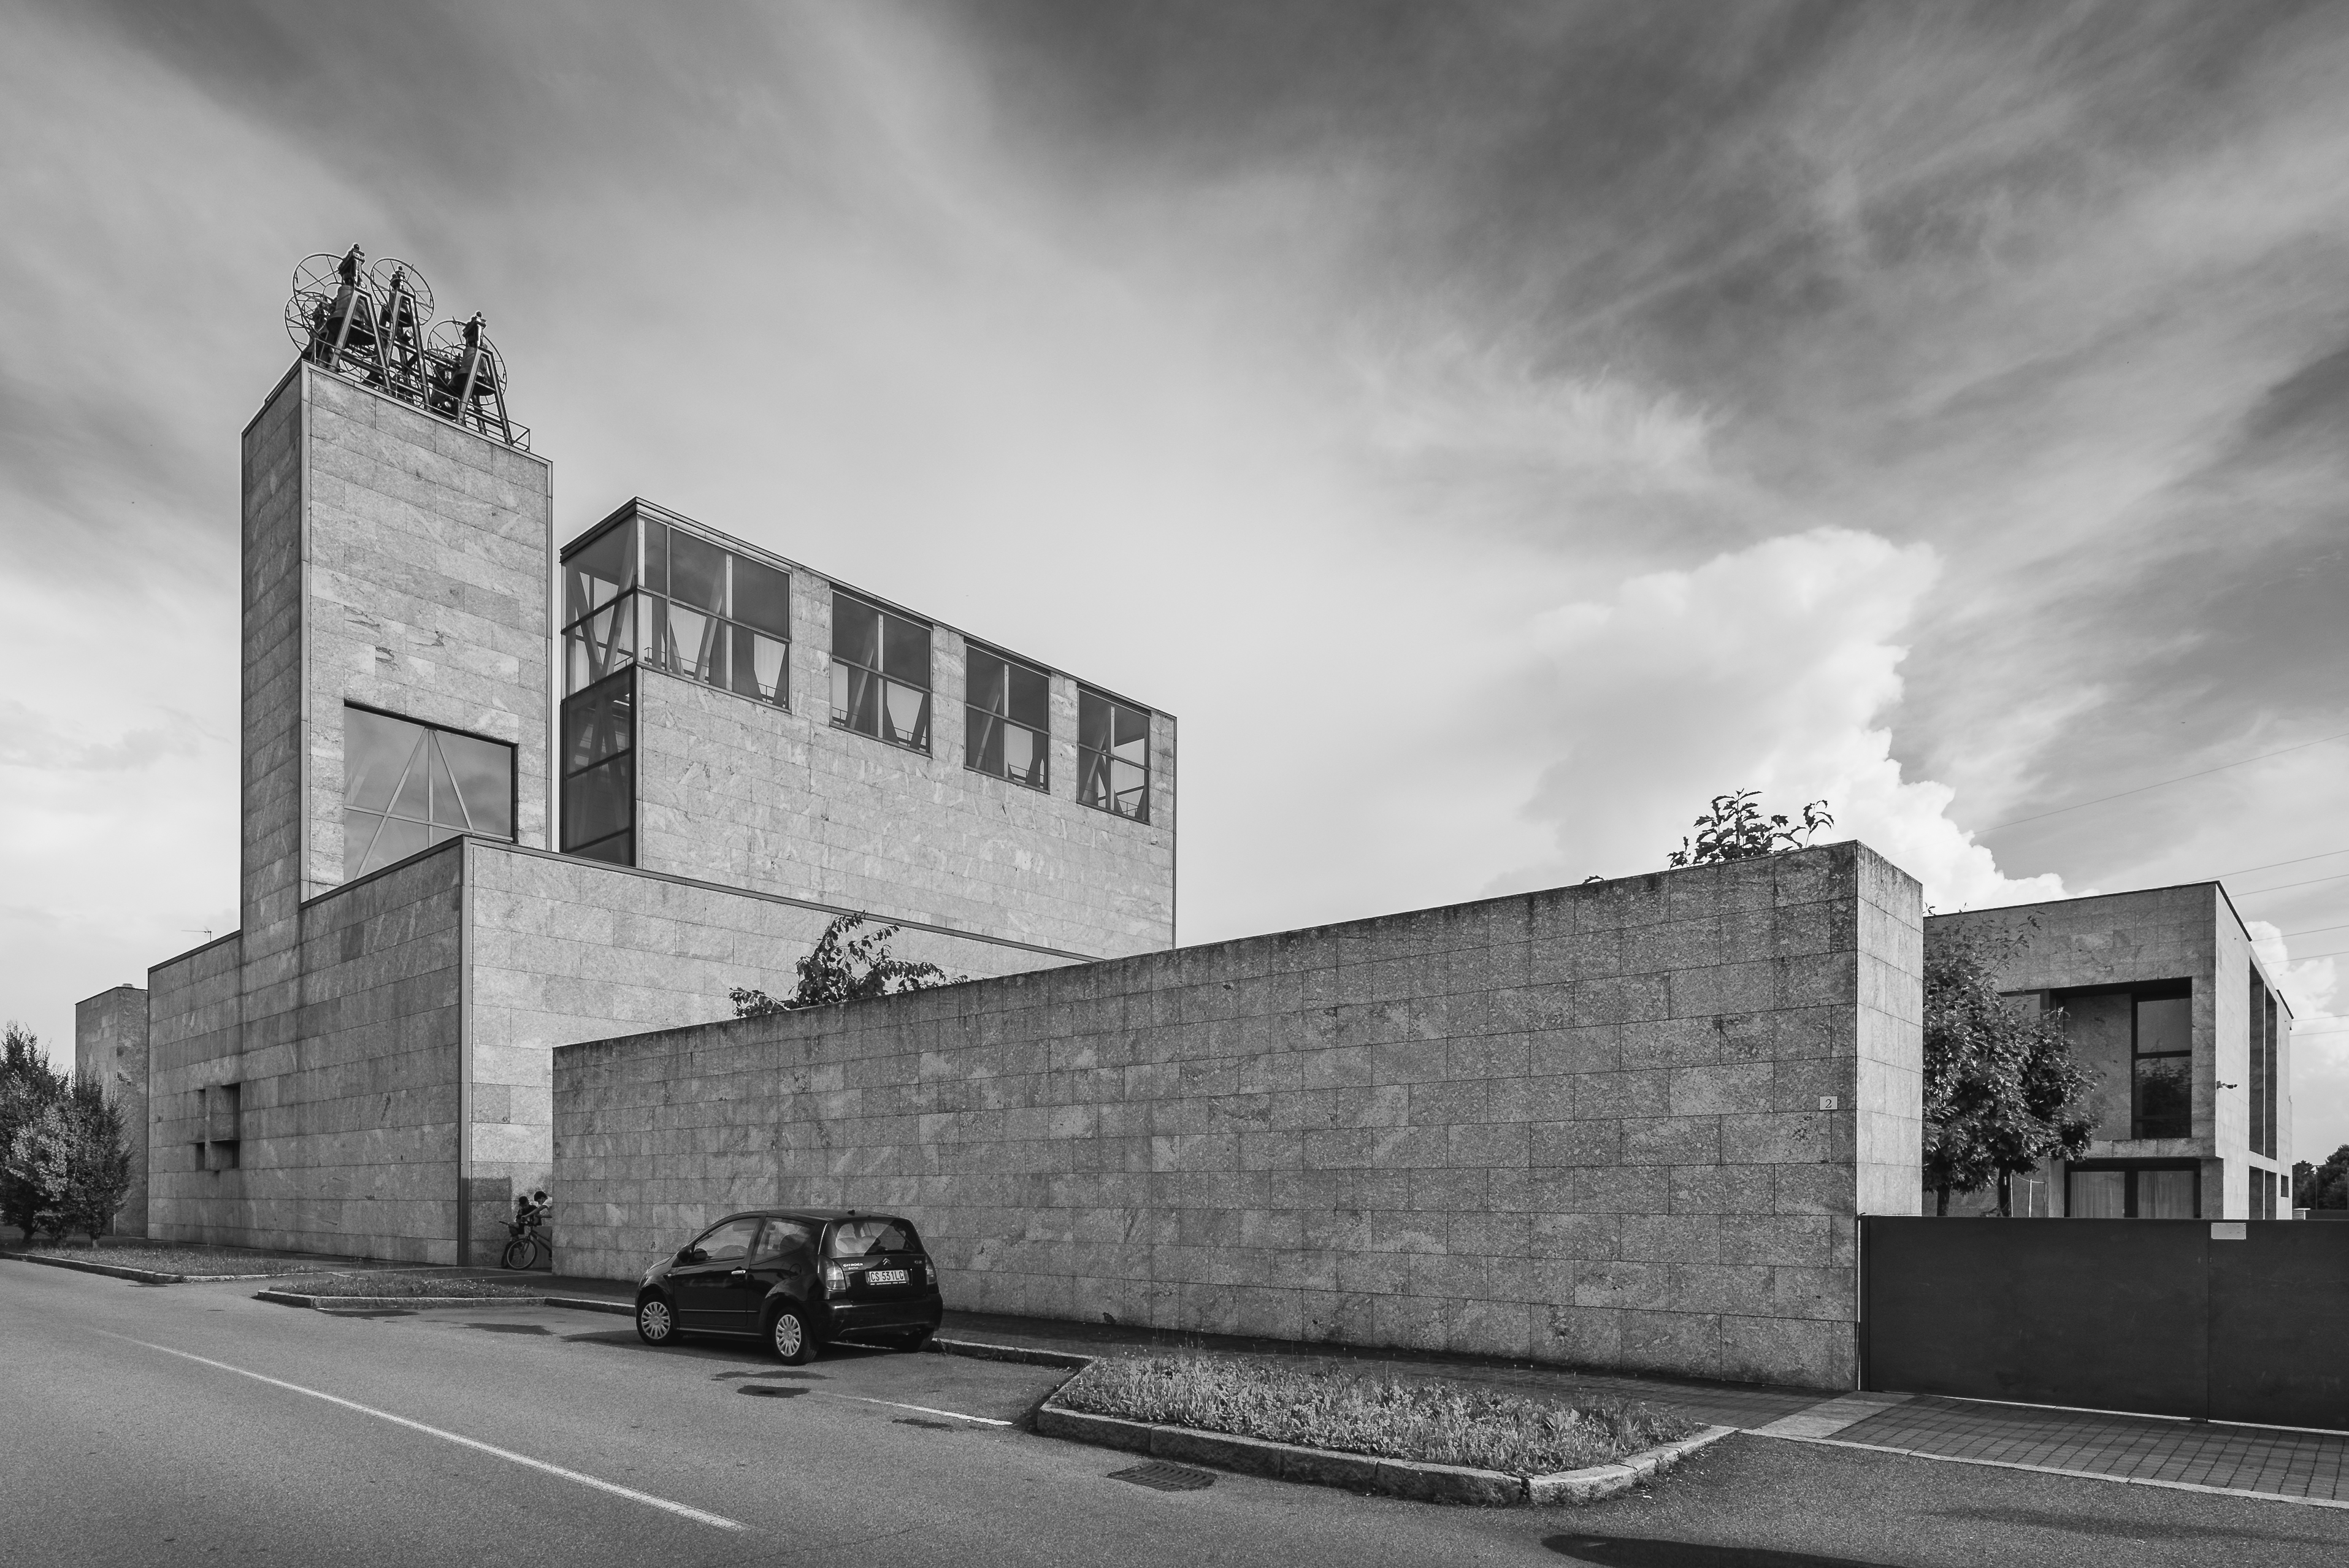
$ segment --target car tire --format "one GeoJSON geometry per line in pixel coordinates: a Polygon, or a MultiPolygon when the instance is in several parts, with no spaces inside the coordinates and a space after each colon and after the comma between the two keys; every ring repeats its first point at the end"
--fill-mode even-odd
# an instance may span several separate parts
{"type": "Polygon", "coordinates": [[[770,1349],[786,1365],[802,1365],[812,1359],[816,1351],[816,1342],[805,1317],[798,1308],[785,1305],[770,1318],[766,1337],[770,1349]]]}
{"type": "Polygon", "coordinates": [[[676,1326],[673,1308],[666,1299],[658,1296],[648,1296],[638,1303],[635,1315],[636,1331],[641,1340],[648,1346],[660,1346],[677,1343],[683,1336],[676,1326]]]}

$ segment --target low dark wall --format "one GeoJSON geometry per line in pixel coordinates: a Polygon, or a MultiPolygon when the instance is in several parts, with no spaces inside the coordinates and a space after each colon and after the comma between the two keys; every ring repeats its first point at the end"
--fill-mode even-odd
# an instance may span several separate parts
{"type": "Polygon", "coordinates": [[[2337,1331],[2338,1303],[2349,1298],[2349,1229],[2285,1221],[1944,1220],[1878,1217],[1863,1220],[1863,1376],[1868,1388],[2271,1424],[2334,1428],[2349,1423],[2349,1341],[2337,1331]]]}

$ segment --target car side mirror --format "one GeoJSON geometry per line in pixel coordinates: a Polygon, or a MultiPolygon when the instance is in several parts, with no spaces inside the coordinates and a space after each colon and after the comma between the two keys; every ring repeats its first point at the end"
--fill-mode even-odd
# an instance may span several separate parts
{"type": "Polygon", "coordinates": [[[701,1254],[689,1243],[679,1249],[676,1255],[676,1262],[682,1264],[690,1264],[698,1260],[701,1254]]]}

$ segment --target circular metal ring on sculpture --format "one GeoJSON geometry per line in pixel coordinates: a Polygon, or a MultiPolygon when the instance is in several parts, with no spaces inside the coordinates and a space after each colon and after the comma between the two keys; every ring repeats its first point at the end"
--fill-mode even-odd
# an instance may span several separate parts
{"type": "Polygon", "coordinates": [[[435,301],[432,291],[421,273],[415,266],[398,258],[387,256],[374,261],[367,269],[367,279],[377,299],[388,304],[391,297],[394,279],[404,273],[404,286],[415,303],[415,317],[421,338],[423,326],[432,320],[435,301]]]}
{"type": "MultiPolygon", "coordinates": [[[[464,336],[466,324],[451,320],[442,322],[432,329],[429,352],[434,366],[433,379],[437,394],[453,401],[462,389],[465,361],[469,351],[464,336]]],[[[477,401],[494,393],[507,397],[512,391],[503,357],[486,333],[479,337],[481,366],[475,376],[472,397],[477,401]]]]}
{"type": "Polygon", "coordinates": [[[317,325],[323,318],[334,297],[331,292],[324,293],[303,291],[292,295],[285,307],[285,319],[289,336],[297,348],[306,353],[313,345],[317,325]]]}

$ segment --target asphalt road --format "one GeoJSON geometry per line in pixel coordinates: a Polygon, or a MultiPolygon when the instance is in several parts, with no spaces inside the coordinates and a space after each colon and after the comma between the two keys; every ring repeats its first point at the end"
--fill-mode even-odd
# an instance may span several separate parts
{"type": "Polygon", "coordinates": [[[359,1319],[254,1303],[251,1284],[144,1286],[0,1261],[0,1558],[15,1568],[237,1562],[287,1564],[913,1564],[1277,1563],[1282,1566],[1585,1562],[1625,1568],[1821,1568],[1825,1564],[2199,1565],[2255,1558],[2266,1568],[2349,1562],[2349,1513],[1734,1438],[1646,1494],[1580,1510],[1451,1510],[1226,1475],[1206,1490],[1165,1493],[1111,1479],[1133,1458],[1039,1438],[1015,1425],[1061,1374],[934,1355],[845,1352],[791,1370],[744,1346],[641,1347],[623,1318],[499,1306],[359,1319]]]}

